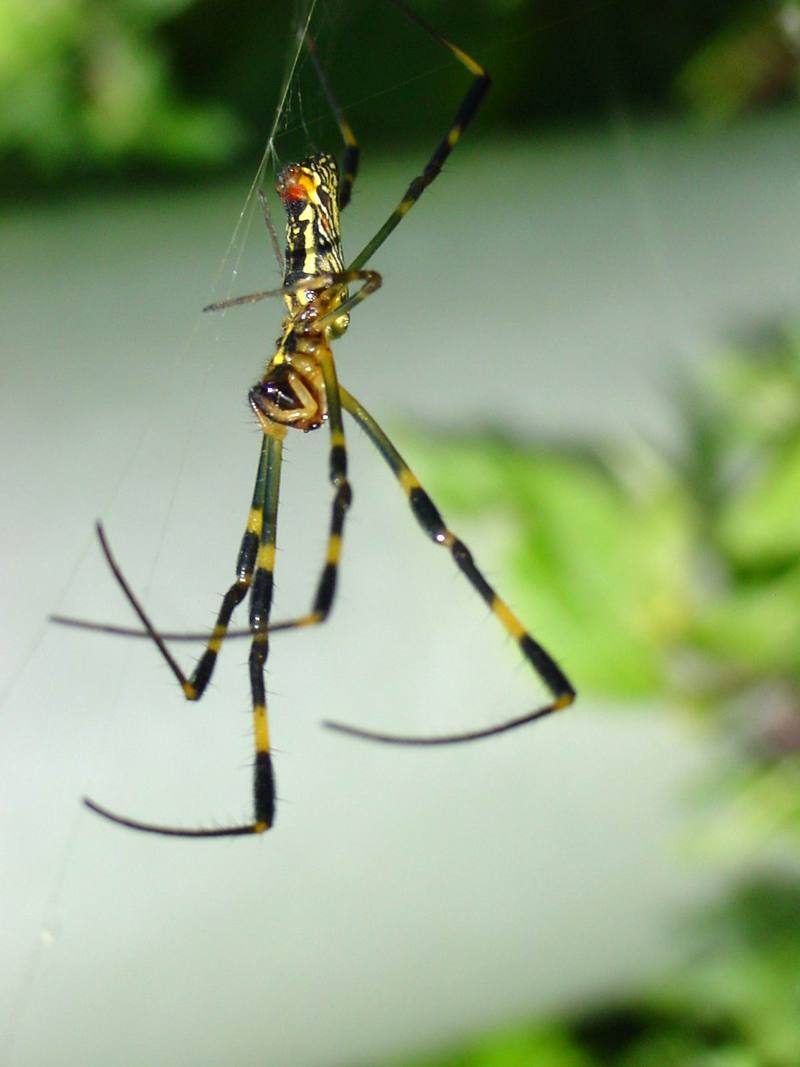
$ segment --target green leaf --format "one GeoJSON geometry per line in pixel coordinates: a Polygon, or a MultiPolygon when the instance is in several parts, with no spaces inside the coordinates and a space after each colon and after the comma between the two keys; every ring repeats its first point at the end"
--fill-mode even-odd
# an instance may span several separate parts
{"type": "Polygon", "coordinates": [[[728,504],[720,518],[719,525],[720,538],[730,554],[737,560],[751,561],[766,557],[779,559],[800,554],[800,432],[798,432],[766,459],[740,491],[732,493],[728,504]]]}

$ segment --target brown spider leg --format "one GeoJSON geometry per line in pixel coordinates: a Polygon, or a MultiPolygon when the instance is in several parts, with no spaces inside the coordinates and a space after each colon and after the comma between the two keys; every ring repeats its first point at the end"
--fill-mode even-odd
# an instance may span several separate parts
{"type": "Polygon", "coordinates": [[[318,320],[317,325],[333,320],[364,300],[381,286],[381,274],[372,270],[349,270],[342,272],[330,272],[302,278],[283,288],[261,291],[232,298],[207,305],[203,308],[203,312],[215,312],[238,306],[255,303],[265,299],[285,296],[300,292],[321,290],[335,286],[344,286],[356,281],[363,281],[362,287],[346,301],[318,320]]]}
{"type": "Polygon", "coordinates": [[[326,726],[349,735],[389,743],[411,745],[438,745],[473,740],[498,734],[544,717],[571,704],[575,698],[575,690],[556,662],[528,632],[506,603],[495,591],[478,569],[468,548],[447,526],[432,501],[400,454],[374,419],[356,399],[342,387],[340,393],[343,407],[356,420],[388,464],[406,495],[413,514],[426,534],[437,544],[448,549],[455,563],[506,631],[517,643],[522,654],[552,694],[552,701],[522,716],[478,730],[443,736],[406,736],[382,733],[334,722],[325,722],[326,726]]]}
{"type": "Polygon", "coordinates": [[[316,327],[318,329],[331,323],[344,314],[348,313],[356,306],[365,300],[382,286],[382,277],[378,272],[371,270],[348,270],[344,272],[327,275],[331,285],[343,286],[348,285],[355,281],[363,281],[361,287],[354,293],[350,294],[343,302],[317,320],[316,327]]]}
{"type": "Polygon", "coordinates": [[[271,216],[267,199],[263,189],[256,190],[256,194],[273,251],[280,271],[284,270],[284,261],[279,242],[277,233],[271,216]]]}

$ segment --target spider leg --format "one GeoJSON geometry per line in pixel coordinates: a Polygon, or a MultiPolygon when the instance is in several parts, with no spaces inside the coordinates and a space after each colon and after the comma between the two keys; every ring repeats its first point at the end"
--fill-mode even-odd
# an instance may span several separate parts
{"type": "Polygon", "coordinates": [[[334,494],[331,506],[331,516],[324,563],[318,582],[311,610],[307,614],[269,624],[267,634],[319,625],[328,618],[334,602],[346,515],[352,502],[352,491],[347,475],[347,455],[338,382],[332,351],[326,346],[320,346],[317,354],[323,373],[327,403],[327,419],[330,431],[329,479],[334,489],[334,494]]]}
{"type": "Polygon", "coordinates": [[[275,789],[271,758],[264,673],[269,650],[269,620],[272,601],[282,449],[282,435],[265,435],[264,447],[267,457],[267,473],[262,525],[251,594],[249,621],[253,636],[249,658],[249,672],[251,687],[253,724],[255,747],[254,778],[254,815],[253,832],[260,833],[270,829],[274,823],[275,801],[275,789]]]}
{"type": "Polygon", "coordinates": [[[485,69],[467,54],[443,36],[401,0],[391,0],[408,18],[419,26],[422,30],[448,50],[469,72],[473,79],[456,112],[446,134],[435,148],[421,174],[413,178],[400,202],[375,235],[351,262],[350,269],[358,269],[363,267],[419,199],[423,192],[438,176],[444,164],[466,128],[475,116],[492,81],[485,69]]]}
{"type": "Polygon", "coordinates": [[[320,59],[314,38],[307,32],[303,41],[314,66],[316,74],[338,126],[344,144],[338,200],[339,211],[343,211],[350,201],[360,162],[360,148],[352,129],[336,97],[320,59]]]}
{"type": "MultiPolygon", "coordinates": [[[[60,625],[126,637],[148,638],[155,643],[189,700],[198,700],[209,682],[223,639],[251,637],[254,629],[228,631],[228,626],[234,609],[244,598],[250,585],[262,519],[259,493],[263,493],[267,464],[265,446],[262,451],[251,510],[237,565],[237,578],[225,595],[215,626],[211,632],[160,632],[152,623],[113,555],[102,525],[98,523],[97,531],[103,553],[126,598],[144,626],[143,630],[52,614],[50,620],[60,625]],[[165,640],[187,641],[200,640],[206,641],[206,648],[191,676],[187,677],[166,646],[165,640]]],[[[328,420],[331,432],[330,480],[337,490],[328,548],[329,556],[335,549],[342,532],[335,529],[335,524],[343,520],[347,505],[342,504],[345,494],[343,486],[350,492],[346,476],[346,455],[338,385],[332,353],[326,346],[320,346],[320,363],[322,367],[328,401],[328,420]]],[[[327,320],[337,318],[365,299],[381,286],[381,275],[374,271],[348,271],[343,273],[322,275],[302,283],[307,288],[317,289],[330,285],[342,285],[361,280],[364,284],[333,310],[318,320],[317,325],[324,326],[327,320]]],[[[330,608],[329,603],[320,618],[317,601],[324,603],[322,578],[314,607],[309,615],[272,624],[268,630],[272,633],[316,624],[324,620],[330,608]]]]}
{"type": "Polygon", "coordinates": [[[188,829],[158,825],[141,821],[117,814],[89,799],[84,797],[82,802],[92,812],[115,824],[142,832],[165,836],[193,838],[239,836],[248,835],[254,832],[252,824],[244,824],[232,827],[188,829]]]}
{"type": "MultiPolygon", "coordinates": [[[[96,528],[102,551],[111,571],[129,604],[145,628],[140,631],[56,615],[50,621],[74,627],[129,636],[146,637],[153,641],[178,682],[187,700],[196,701],[201,698],[210,680],[234,610],[242,602],[251,586],[263,525],[263,512],[269,461],[269,451],[265,440],[261,450],[251,506],[236,565],[236,578],[225,594],[212,633],[201,635],[207,646],[189,676],[184,672],[165,644],[165,636],[153,624],[139,599],[130,586],[113,554],[102,524],[98,523],[96,528]]],[[[246,634],[251,635],[253,630],[246,630],[246,634]]]]}
{"type": "MultiPolygon", "coordinates": [[[[371,270],[347,270],[347,271],[320,276],[332,286],[337,285],[341,286],[348,285],[355,281],[359,281],[363,283],[357,291],[351,294],[340,304],[317,320],[316,325],[317,329],[330,323],[344,314],[349,312],[381,287],[382,283],[382,277],[378,272],[371,270]]],[[[338,389],[334,395],[338,397],[338,389]]]]}
{"type": "Polygon", "coordinates": [[[497,734],[542,718],[571,704],[576,694],[570,682],[550,655],[527,631],[505,602],[486,580],[476,565],[468,548],[447,526],[432,501],[402,457],[378,424],[360,403],[342,386],[340,393],[343,407],[361,427],[386,461],[406,495],[413,514],[426,534],[437,544],[448,549],[455,563],[506,631],[517,643],[523,655],[553,696],[550,702],[523,715],[479,730],[443,736],[405,736],[381,733],[330,721],[324,723],[328,727],[353,736],[390,743],[412,745],[434,745],[473,740],[497,734]]]}
{"type": "Polygon", "coordinates": [[[256,194],[273,251],[280,271],[284,271],[284,261],[279,242],[277,233],[271,216],[267,199],[263,189],[258,188],[256,194]]]}
{"type": "MultiPolygon", "coordinates": [[[[345,519],[352,502],[352,491],[347,475],[347,455],[338,383],[333,355],[329,348],[323,347],[317,352],[324,379],[328,410],[328,420],[330,432],[329,479],[335,490],[332,504],[331,517],[325,562],[318,583],[311,614],[306,624],[322,623],[329,615],[335,596],[345,519]]],[[[293,628],[290,623],[276,626],[282,629],[293,628]]]]}
{"type": "Polygon", "coordinates": [[[212,637],[191,678],[187,680],[166,648],[119,570],[100,528],[99,533],[107,559],[126,596],[182,685],[186,699],[199,699],[210,678],[230,615],[252,585],[250,620],[252,641],[249,659],[255,751],[253,794],[254,798],[254,819],[252,823],[228,827],[188,829],[144,822],[117,814],[87,798],[83,801],[89,809],[108,820],[135,830],[164,836],[203,837],[237,836],[268,831],[274,823],[275,790],[270,751],[264,673],[269,647],[267,626],[271,607],[282,446],[282,438],[264,436],[252,507],[237,566],[238,578],[225,596],[212,637]]]}
{"type": "Polygon", "coordinates": [[[279,289],[266,290],[231,298],[204,306],[203,312],[215,312],[237,306],[255,303],[268,298],[282,297],[304,291],[316,291],[336,285],[346,285],[354,281],[363,281],[362,287],[346,301],[328,314],[318,320],[317,325],[324,324],[348,311],[354,306],[364,300],[381,286],[381,276],[378,272],[370,270],[349,270],[336,273],[331,272],[303,278],[279,289]]]}

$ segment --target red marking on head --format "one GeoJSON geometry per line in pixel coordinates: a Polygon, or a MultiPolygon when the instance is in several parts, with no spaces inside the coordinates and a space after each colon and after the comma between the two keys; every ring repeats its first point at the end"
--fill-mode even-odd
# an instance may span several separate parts
{"type": "Polygon", "coordinates": [[[305,202],[310,198],[313,191],[313,180],[298,165],[290,164],[278,175],[277,192],[284,203],[294,203],[305,202]]]}
{"type": "Polygon", "coordinates": [[[287,201],[299,201],[308,199],[308,191],[304,186],[298,183],[292,183],[284,186],[280,195],[282,200],[287,201]]]}

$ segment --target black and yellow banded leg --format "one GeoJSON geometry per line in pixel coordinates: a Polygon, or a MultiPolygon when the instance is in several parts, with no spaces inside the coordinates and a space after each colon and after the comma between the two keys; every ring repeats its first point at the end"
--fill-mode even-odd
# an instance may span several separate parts
{"type": "Polygon", "coordinates": [[[345,519],[352,502],[352,491],[347,475],[347,456],[339,389],[334,360],[330,349],[318,350],[319,362],[323,372],[328,410],[328,420],[330,432],[329,479],[334,489],[325,564],[317,588],[312,613],[317,622],[323,622],[329,615],[335,596],[345,519]]]}
{"type": "Polygon", "coordinates": [[[485,69],[468,55],[439,33],[401,0],[390,0],[412,21],[443,46],[468,70],[473,79],[454,116],[447,133],[436,147],[422,172],[412,180],[399,204],[375,235],[351,262],[349,269],[356,270],[364,266],[414,205],[428,186],[436,179],[448,157],[478,110],[483,99],[490,86],[490,78],[485,69]]]}
{"type": "Polygon", "coordinates": [[[265,492],[262,515],[262,522],[251,593],[249,621],[253,635],[249,658],[255,755],[254,766],[254,820],[251,831],[258,833],[266,831],[274,824],[275,806],[275,788],[271,757],[266,692],[264,676],[269,650],[269,622],[274,584],[277,524],[282,453],[282,438],[265,435],[264,446],[267,458],[265,492]]]}
{"type": "MultiPolygon", "coordinates": [[[[269,449],[266,441],[262,444],[251,506],[236,565],[236,578],[225,594],[214,627],[206,639],[206,647],[191,674],[187,676],[166,646],[164,637],[154,626],[138,598],[131,588],[113,554],[102,526],[98,523],[97,532],[103,553],[114,576],[130,605],[144,626],[144,633],[135,635],[148,637],[153,641],[178,682],[187,700],[195,701],[200,699],[211,679],[219,651],[226,636],[233,612],[246,596],[252,581],[263,525],[263,518],[269,459],[269,449]]],[[[56,615],[56,621],[102,631],[130,634],[128,628],[86,624],[56,615]]]]}
{"type": "Polygon", "coordinates": [[[327,419],[330,431],[329,478],[334,490],[325,562],[320,576],[311,610],[308,614],[274,623],[269,626],[270,633],[319,625],[327,619],[333,605],[336,589],[346,514],[352,502],[352,491],[347,475],[347,457],[341,405],[334,361],[330,349],[321,347],[317,353],[324,377],[328,408],[327,419]]]}
{"type": "Polygon", "coordinates": [[[214,628],[204,651],[191,676],[183,686],[187,699],[196,700],[200,698],[211,678],[218,654],[226,636],[232,613],[245,597],[254,580],[254,573],[258,579],[261,556],[261,543],[264,536],[265,505],[272,476],[271,467],[275,462],[270,450],[270,442],[264,440],[262,444],[252,502],[236,566],[236,579],[225,594],[214,628]]]}
{"type": "MultiPolygon", "coordinates": [[[[261,538],[267,531],[264,514],[269,515],[267,476],[271,466],[276,462],[270,437],[264,435],[253,503],[237,566],[237,580],[226,595],[215,626],[211,633],[160,631],[155,629],[129,585],[111,551],[102,529],[98,531],[107,562],[130,604],[144,625],[144,631],[114,624],[93,622],[55,615],[50,618],[60,624],[101,633],[153,640],[178,680],[188,699],[199,699],[211,676],[217,655],[225,638],[252,637],[264,624],[265,613],[255,608],[267,602],[271,593],[271,568],[264,565],[272,549],[260,545],[261,538]],[[190,678],[186,677],[165,644],[166,640],[183,642],[205,640],[206,648],[190,678]],[[248,630],[227,630],[232,610],[244,597],[252,582],[251,617],[248,630]],[[266,499],[266,513],[261,507],[266,499]]],[[[334,601],[346,514],[352,501],[352,491],[347,475],[347,457],[341,405],[334,361],[329,349],[321,347],[317,352],[325,380],[330,434],[329,479],[334,488],[326,556],[311,610],[304,615],[272,623],[268,627],[269,633],[309,627],[325,622],[334,601]]]]}
{"type": "MultiPolygon", "coordinates": [[[[249,637],[256,629],[252,621],[248,629],[229,632],[228,627],[233,610],[244,598],[252,582],[254,604],[265,600],[259,583],[266,580],[266,568],[258,568],[254,581],[253,574],[257,553],[269,551],[258,547],[264,531],[263,505],[266,498],[269,465],[275,462],[273,439],[264,435],[252,504],[237,563],[237,578],[226,594],[212,633],[157,631],[129,584],[111,551],[102,527],[98,526],[98,534],[103,552],[110,568],[127,599],[143,625],[143,630],[106,623],[97,623],[60,615],[51,616],[52,621],[72,627],[121,636],[150,639],[154,642],[180,684],[187,699],[198,700],[210,679],[221,646],[226,637],[249,637]],[[206,641],[206,647],[191,676],[186,676],[166,645],[165,641],[206,641]]],[[[304,615],[270,624],[269,633],[313,626],[326,620],[333,603],[337,579],[345,517],[352,500],[352,491],[347,476],[347,457],[338,382],[331,350],[321,345],[317,353],[325,381],[330,434],[329,479],[335,490],[325,561],[311,611],[304,615]]],[[[380,276],[373,271],[357,272],[356,278],[368,277],[374,287],[380,284],[380,276]]],[[[353,274],[340,276],[352,280],[353,274]]],[[[341,315],[342,304],[336,313],[341,315]]],[[[358,292],[351,299],[359,299],[358,292]]]]}
{"type": "MultiPolygon", "coordinates": [[[[276,528],[282,445],[281,439],[264,436],[252,509],[239,560],[239,572],[247,574],[247,589],[252,585],[250,620],[253,635],[250,657],[250,671],[256,756],[254,770],[254,817],[252,822],[228,827],[188,829],[144,822],[119,815],[86,798],[84,802],[91,810],[113,822],[137,830],[164,836],[193,838],[235,836],[265,832],[274,823],[275,791],[270,751],[264,679],[264,669],[268,653],[268,624],[272,598],[276,528]]],[[[168,657],[171,667],[174,662],[133,596],[111,557],[108,561],[145,626],[168,657]]],[[[218,650],[210,646],[217,640],[222,640],[223,634],[211,638],[206,653],[218,650]]]]}
{"type": "Polygon", "coordinates": [[[342,161],[342,171],[339,195],[339,210],[343,211],[350,202],[354,185],[358,172],[360,157],[360,148],[355,138],[354,133],[341,112],[336,108],[337,121],[345,144],[345,148],[342,161]]]}
{"type": "Polygon", "coordinates": [[[238,836],[268,829],[274,819],[274,785],[270,757],[263,680],[263,667],[268,646],[266,628],[270,607],[275,548],[275,516],[280,472],[280,441],[264,438],[261,451],[251,509],[237,562],[237,579],[227,592],[206,648],[190,678],[186,678],[130,588],[110,551],[102,529],[98,531],[108,563],[129,602],[180,683],[187,699],[196,700],[200,698],[209,681],[233,611],[253,584],[259,610],[251,609],[251,623],[255,613],[260,632],[255,635],[251,652],[251,674],[256,742],[255,787],[255,813],[253,822],[232,827],[187,829],[143,822],[117,814],[85,797],[84,802],[91,810],[109,820],[136,830],[167,836],[194,837],[238,836]]]}
{"type": "Polygon", "coordinates": [[[342,404],[366,433],[388,464],[406,495],[410,507],[421,527],[434,543],[448,549],[455,563],[509,635],[515,640],[523,655],[551,693],[553,699],[548,703],[519,717],[481,729],[453,735],[427,737],[401,736],[381,733],[333,722],[325,722],[327,726],[354,736],[392,743],[412,745],[435,745],[474,740],[500,733],[542,718],[571,704],[577,694],[556,662],[528,632],[506,603],[495,591],[478,569],[468,548],[449,528],[414,474],[378,424],[360,403],[345,388],[339,388],[342,404]]]}
{"type": "Polygon", "coordinates": [[[320,60],[315,41],[307,32],[304,38],[304,44],[313,62],[316,74],[338,126],[345,147],[342,162],[338,198],[338,205],[340,212],[349,204],[358,170],[360,158],[360,149],[352,129],[334,93],[326,72],[320,60]]]}

